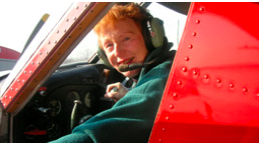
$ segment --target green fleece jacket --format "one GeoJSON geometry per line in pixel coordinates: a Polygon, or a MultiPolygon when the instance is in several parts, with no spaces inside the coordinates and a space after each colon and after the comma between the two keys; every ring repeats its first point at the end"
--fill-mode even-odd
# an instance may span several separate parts
{"type": "MultiPolygon", "coordinates": [[[[76,127],[71,134],[67,135],[56,140],[51,143],[73,143],[78,142],[85,143],[92,142],[105,143],[116,142],[120,143],[123,142],[127,143],[148,142],[155,118],[162,96],[169,73],[172,63],[172,57],[174,57],[173,53],[168,61],[166,57],[163,61],[163,59],[156,65],[148,67],[142,69],[136,87],[131,90],[111,108],[96,115],[82,124],[76,127]]],[[[147,59],[148,61],[157,56],[159,56],[159,50],[162,49],[157,49],[150,54],[147,59]]]]}

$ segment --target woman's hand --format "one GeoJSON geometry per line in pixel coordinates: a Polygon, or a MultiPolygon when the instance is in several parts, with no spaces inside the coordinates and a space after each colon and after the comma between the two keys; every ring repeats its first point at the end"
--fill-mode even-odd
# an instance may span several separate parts
{"type": "Polygon", "coordinates": [[[124,86],[120,83],[119,82],[117,83],[111,84],[107,86],[106,95],[105,93],[104,97],[109,98],[111,98],[116,102],[123,97],[124,97],[129,90],[124,86]]]}

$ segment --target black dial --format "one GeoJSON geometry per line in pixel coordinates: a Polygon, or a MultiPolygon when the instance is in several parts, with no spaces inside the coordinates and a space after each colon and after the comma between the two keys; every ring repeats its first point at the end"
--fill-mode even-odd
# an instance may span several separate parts
{"type": "Polygon", "coordinates": [[[51,108],[50,112],[51,116],[55,116],[60,113],[61,109],[61,102],[57,100],[51,100],[50,102],[49,100],[48,107],[51,108]]]}

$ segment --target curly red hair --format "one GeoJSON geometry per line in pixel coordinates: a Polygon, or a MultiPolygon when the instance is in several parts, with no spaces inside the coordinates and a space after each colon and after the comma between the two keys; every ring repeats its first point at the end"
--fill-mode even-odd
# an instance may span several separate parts
{"type": "Polygon", "coordinates": [[[94,29],[95,33],[99,36],[99,34],[105,30],[112,29],[114,28],[114,25],[117,21],[127,19],[125,18],[130,18],[134,20],[137,25],[142,29],[141,26],[141,21],[146,18],[148,18],[150,14],[144,9],[137,4],[133,3],[131,3],[124,5],[118,4],[114,5],[104,17],[95,27],[94,29]]]}

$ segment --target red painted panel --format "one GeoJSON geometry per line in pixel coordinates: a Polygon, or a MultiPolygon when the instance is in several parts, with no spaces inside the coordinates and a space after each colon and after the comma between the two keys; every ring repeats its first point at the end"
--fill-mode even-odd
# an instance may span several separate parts
{"type": "Polygon", "coordinates": [[[20,53],[14,50],[10,49],[9,49],[5,47],[0,46],[0,59],[5,59],[14,60],[18,60],[20,56],[20,53]]]}
{"type": "Polygon", "coordinates": [[[149,142],[259,142],[259,4],[246,2],[238,3],[192,3],[188,16],[187,22],[171,72],[155,122],[149,142]]]}

